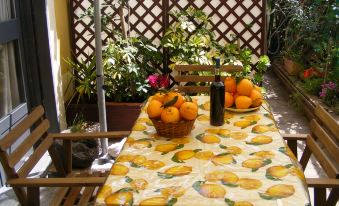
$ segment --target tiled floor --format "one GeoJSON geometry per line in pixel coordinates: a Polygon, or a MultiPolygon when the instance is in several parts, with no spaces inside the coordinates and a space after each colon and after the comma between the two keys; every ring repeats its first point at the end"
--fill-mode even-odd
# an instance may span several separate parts
{"type": "MultiPolygon", "coordinates": [[[[292,108],[289,104],[289,95],[286,91],[282,84],[277,78],[272,71],[268,71],[266,75],[264,83],[265,88],[267,88],[267,99],[272,109],[273,114],[281,133],[309,133],[308,120],[304,116],[297,111],[292,108]]],[[[19,205],[13,192],[10,188],[3,188],[0,191],[0,206],[12,206],[19,205]]],[[[307,167],[305,173],[307,177],[322,177],[326,175],[321,171],[319,164],[313,159],[311,159],[311,163],[307,167]]],[[[53,193],[53,189],[42,188],[41,193],[41,205],[48,205],[49,199],[53,193]]],[[[94,164],[93,167],[102,169],[103,168],[110,168],[112,163],[108,163],[103,165],[94,164]]],[[[298,153],[300,157],[301,153],[304,147],[304,145],[300,143],[298,146],[298,153]]],[[[313,190],[310,190],[311,199],[313,199],[313,190]]],[[[117,153],[117,151],[113,151],[113,153],[117,153]]]]}

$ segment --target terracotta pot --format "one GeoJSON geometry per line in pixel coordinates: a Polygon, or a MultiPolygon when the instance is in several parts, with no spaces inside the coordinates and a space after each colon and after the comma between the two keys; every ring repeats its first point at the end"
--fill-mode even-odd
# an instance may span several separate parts
{"type": "Polygon", "coordinates": [[[286,58],[284,58],[284,67],[288,74],[291,75],[297,75],[303,70],[303,66],[296,62],[290,59],[286,58]]]}
{"type": "MultiPolygon", "coordinates": [[[[131,130],[133,126],[141,111],[142,103],[124,103],[106,102],[106,107],[107,129],[109,131],[127,131],[131,130]]],[[[98,111],[98,106],[95,104],[71,104],[67,109],[67,122],[71,125],[77,113],[82,113],[86,121],[99,122],[98,111]]]]}

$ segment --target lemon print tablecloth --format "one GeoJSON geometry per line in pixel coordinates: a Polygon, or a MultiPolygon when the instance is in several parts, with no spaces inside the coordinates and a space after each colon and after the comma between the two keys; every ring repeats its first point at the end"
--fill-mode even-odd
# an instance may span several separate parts
{"type": "Polygon", "coordinates": [[[207,205],[250,206],[254,205],[261,206],[269,205],[286,206],[294,205],[303,206],[309,205],[309,197],[303,173],[299,168],[294,156],[284,142],[276,127],[266,103],[259,110],[247,113],[225,113],[225,124],[220,127],[214,127],[209,124],[209,96],[193,97],[198,99],[199,109],[199,115],[195,122],[194,127],[190,135],[181,138],[169,139],[157,135],[152,123],[143,109],[130,135],[127,140],[121,153],[113,166],[107,179],[96,200],[96,205],[161,205],[192,206],[207,205]]]}

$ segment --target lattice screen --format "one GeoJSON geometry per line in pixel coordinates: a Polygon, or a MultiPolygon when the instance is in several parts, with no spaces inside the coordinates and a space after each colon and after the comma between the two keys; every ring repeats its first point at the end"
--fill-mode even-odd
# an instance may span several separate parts
{"type": "MultiPolygon", "coordinates": [[[[223,42],[229,42],[231,38],[230,35],[234,34],[240,38],[241,47],[247,47],[253,50],[253,52],[257,57],[265,52],[265,6],[262,0],[212,0],[208,1],[200,0],[145,0],[141,1],[137,0],[129,0],[129,16],[126,15],[126,22],[130,21],[130,34],[133,36],[144,36],[152,40],[154,44],[159,46],[160,41],[168,23],[163,19],[168,17],[170,25],[174,20],[168,15],[168,11],[185,9],[191,6],[202,10],[211,17],[214,32],[218,41],[223,42]]],[[[73,51],[77,59],[81,59],[88,60],[94,51],[94,39],[93,22],[88,18],[77,20],[81,15],[88,8],[93,4],[93,0],[71,0],[72,31],[73,51]]],[[[108,13],[112,13],[112,17],[116,17],[117,10],[109,7],[105,7],[102,12],[108,13]]],[[[116,20],[112,22],[114,28],[120,28],[120,21],[116,20]]],[[[113,34],[104,31],[102,36],[104,40],[113,34]]],[[[113,0],[109,1],[105,1],[109,3],[116,2],[113,0]]],[[[127,9],[124,14],[128,14],[127,9]]]]}

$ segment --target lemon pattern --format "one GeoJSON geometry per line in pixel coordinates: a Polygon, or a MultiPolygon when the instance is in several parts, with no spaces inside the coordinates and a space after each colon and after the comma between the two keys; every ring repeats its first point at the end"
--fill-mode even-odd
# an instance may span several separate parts
{"type": "Polygon", "coordinates": [[[256,205],[275,205],[278,198],[281,205],[309,205],[309,199],[305,185],[305,178],[292,152],[284,142],[275,125],[273,117],[265,108],[269,108],[266,102],[259,110],[246,113],[225,112],[224,118],[225,124],[220,127],[214,127],[209,124],[209,97],[205,96],[195,97],[199,106],[198,116],[193,129],[189,135],[170,139],[159,136],[147,114],[143,109],[122,149],[111,169],[106,181],[97,196],[95,205],[99,206],[108,205],[158,205],[182,206],[199,205],[251,206],[256,205]]]}

